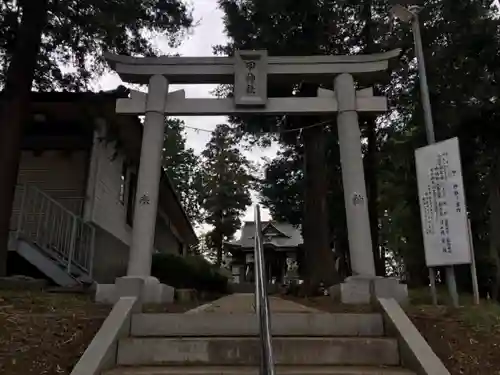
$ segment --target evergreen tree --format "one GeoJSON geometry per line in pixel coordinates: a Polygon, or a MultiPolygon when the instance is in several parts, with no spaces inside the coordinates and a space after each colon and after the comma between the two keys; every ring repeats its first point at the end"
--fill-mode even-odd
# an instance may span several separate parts
{"type": "MultiPolygon", "coordinates": [[[[255,0],[238,1],[234,0],[219,0],[225,14],[226,30],[231,43],[216,50],[230,54],[235,49],[253,49],[266,48],[271,55],[310,55],[349,54],[363,50],[368,53],[381,51],[383,30],[388,30],[388,15],[376,17],[372,15],[372,8],[380,8],[382,1],[362,2],[351,0],[337,0],[300,2],[293,0],[270,2],[255,0]],[[367,39],[375,41],[368,44],[367,39]]],[[[308,116],[289,116],[285,124],[290,128],[304,128],[299,139],[295,136],[289,137],[281,137],[280,141],[285,145],[299,148],[303,153],[302,162],[303,180],[303,232],[309,283],[313,291],[318,283],[330,285],[338,280],[335,274],[334,259],[331,249],[332,242],[341,241],[344,245],[340,248],[336,246],[337,250],[347,260],[344,238],[346,233],[344,213],[338,211],[333,223],[328,222],[335,215],[329,215],[336,205],[329,205],[333,191],[339,184],[331,178],[341,178],[338,172],[339,158],[336,147],[333,154],[327,146],[336,142],[336,127],[332,131],[324,126],[310,126],[326,119],[308,116]],[[332,137],[332,141],[327,141],[327,137],[332,137]],[[327,165],[332,170],[327,172],[327,165]]],[[[306,82],[294,83],[285,86],[269,86],[269,96],[291,96],[295,92],[302,96],[316,96],[317,85],[306,82]]],[[[284,123],[279,119],[271,119],[267,121],[243,118],[246,125],[256,122],[260,125],[271,126],[284,123]]],[[[372,232],[377,240],[376,207],[372,203],[370,212],[374,212],[375,223],[372,232]]],[[[371,182],[368,192],[376,195],[373,173],[367,176],[371,182]]],[[[369,146],[371,156],[369,166],[374,164],[374,141],[369,146]]],[[[373,130],[374,119],[362,118],[361,122],[369,122],[373,130]]],[[[322,86],[331,89],[333,82],[323,82],[322,86]]],[[[368,134],[371,139],[375,138],[373,132],[368,134]]],[[[335,125],[335,119],[331,118],[331,124],[335,125]]]]}
{"type": "Polygon", "coordinates": [[[177,119],[167,119],[166,124],[165,137],[163,155],[163,166],[167,174],[171,180],[177,193],[178,193],[181,203],[189,218],[193,224],[201,224],[203,217],[199,199],[200,191],[200,175],[201,171],[199,165],[200,159],[194,152],[193,148],[187,148],[185,135],[183,132],[184,121],[177,119]]]}
{"type": "MultiPolygon", "coordinates": [[[[498,111],[497,88],[499,76],[500,43],[498,31],[500,26],[498,15],[492,12],[490,1],[474,0],[461,2],[432,0],[425,2],[420,17],[436,137],[437,141],[459,136],[460,148],[468,209],[472,223],[480,285],[486,289],[490,279],[500,283],[500,273],[495,275],[494,269],[500,270],[498,259],[498,247],[495,243],[495,231],[490,230],[490,218],[496,211],[489,206],[493,202],[490,188],[495,176],[494,171],[498,154],[497,115],[498,111]]],[[[414,164],[414,149],[426,144],[423,126],[423,118],[414,53],[410,44],[403,57],[406,67],[398,72],[392,91],[398,92],[397,103],[398,115],[391,120],[392,127],[384,130],[385,138],[381,148],[383,159],[381,164],[383,191],[379,196],[384,205],[378,209],[388,214],[390,221],[383,230],[385,236],[397,258],[403,258],[409,285],[428,285],[428,280],[424,260],[414,164]]],[[[469,270],[459,266],[456,273],[459,286],[470,288],[469,270]]],[[[408,25],[396,23],[393,35],[402,41],[407,40],[410,32],[408,25]]],[[[498,186],[498,181],[492,184],[498,186]]]]}
{"type": "Polygon", "coordinates": [[[252,165],[242,154],[238,147],[240,138],[228,125],[222,124],[217,126],[211,138],[202,154],[201,205],[205,212],[205,222],[214,227],[207,235],[207,246],[216,251],[216,264],[220,266],[223,258],[223,242],[231,239],[241,225],[240,217],[251,203],[250,191],[253,179],[252,174],[252,165]]]}
{"type": "Polygon", "coordinates": [[[33,84],[38,89],[58,88],[74,91],[81,89],[102,72],[105,65],[102,56],[105,51],[127,54],[153,55],[155,51],[151,39],[152,34],[166,33],[171,45],[175,45],[185,30],[191,26],[192,18],[184,3],[179,0],[102,1],[92,0],[5,0],[0,5],[0,82],[4,85],[0,109],[0,179],[2,183],[0,187],[0,276],[5,274],[9,226],[19,162],[22,128],[30,112],[30,95],[33,84]],[[74,68],[69,72],[63,73],[62,65],[68,65],[74,68]]]}
{"type": "MultiPolygon", "coordinates": [[[[391,271],[403,272],[411,285],[428,285],[427,270],[425,266],[415,171],[414,150],[426,144],[416,62],[410,26],[389,18],[389,1],[381,0],[362,1],[340,0],[300,2],[291,0],[278,2],[220,0],[225,13],[226,28],[231,43],[218,51],[230,54],[234,48],[247,49],[267,48],[272,55],[345,54],[378,52],[400,47],[403,51],[399,63],[392,66],[389,85],[376,85],[375,90],[388,97],[391,111],[376,121],[361,116],[367,185],[373,236],[380,241],[374,250],[390,253],[391,271]]],[[[424,48],[437,140],[458,136],[461,142],[461,152],[468,207],[472,221],[480,284],[486,288],[490,279],[494,282],[493,294],[498,296],[500,288],[500,237],[495,229],[500,222],[499,165],[498,112],[498,86],[500,69],[499,16],[491,10],[491,0],[427,0],[420,15],[424,48]]],[[[307,174],[291,173],[287,168],[297,168],[305,157],[304,139],[294,137],[279,137],[286,150],[269,164],[263,187],[264,201],[275,215],[296,221],[305,197],[300,197],[307,174]]],[[[342,195],[338,194],[339,180],[329,179],[328,193],[334,239],[346,237],[341,234],[344,217],[342,195]]],[[[328,170],[335,176],[340,165],[334,146],[336,134],[333,122],[333,131],[323,130],[327,143],[328,170]]],[[[258,121],[262,127],[278,128],[281,119],[271,119],[267,123],[261,119],[232,119],[249,127],[258,121]]],[[[297,86],[288,88],[269,86],[269,96],[289,96],[297,86]]],[[[470,281],[467,269],[458,267],[457,271],[458,285],[466,286],[470,281]]],[[[301,127],[308,124],[290,118],[285,124],[290,127],[301,127]]],[[[323,82],[328,89],[332,82],[323,82]]]]}

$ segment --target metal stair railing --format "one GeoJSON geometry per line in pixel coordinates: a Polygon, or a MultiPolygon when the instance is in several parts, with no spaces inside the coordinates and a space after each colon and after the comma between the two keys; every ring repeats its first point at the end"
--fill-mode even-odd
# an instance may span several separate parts
{"type": "Polygon", "coordinates": [[[261,217],[259,205],[255,205],[255,246],[254,250],[255,266],[255,307],[259,325],[259,330],[261,353],[261,362],[260,375],[274,375],[275,371],[272,346],[271,329],[271,320],[268,295],[267,292],[267,286],[263,246],[261,217]]]}
{"type": "Polygon", "coordinates": [[[26,184],[16,186],[16,194],[21,199],[19,211],[17,212],[16,237],[33,243],[64,266],[69,274],[78,268],[92,278],[92,270],[94,251],[95,228],[80,217],[69,210],[63,205],[41,190],[34,186],[26,184]]]}

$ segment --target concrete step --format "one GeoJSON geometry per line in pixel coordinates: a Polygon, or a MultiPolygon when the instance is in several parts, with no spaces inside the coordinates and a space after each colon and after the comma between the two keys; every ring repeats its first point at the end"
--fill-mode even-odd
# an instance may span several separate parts
{"type": "MultiPolygon", "coordinates": [[[[212,313],[255,313],[255,297],[254,293],[238,293],[234,294],[228,295],[189,311],[185,314],[212,313]]],[[[274,296],[269,296],[269,308],[272,313],[317,313],[321,312],[320,310],[303,305],[293,301],[274,296]]]]}
{"type": "MultiPolygon", "coordinates": [[[[257,336],[259,332],[257,316],[251,313],[240,313],[236,314],[222,313],[211,313],[201,314],[138,314],[133,316],[132,321],[131,336],[144,336],[157,337],[174,336],[178,337],[223,336],[257,336]]],[[[384,336],[383,320],[381,314],[342,314],[312,313],[308,314],[300,313],[278,313],[272,315],[271,322],[272,336],[281,336],[384,336]]]]}
{"type": "MultiPolygon", "coordinates": [[[[130,338],[120,341],[118,348],[118,365],[163,365],[167,364],[200,365],[256,365],[260,363],[260,342],[258,338],[206,338],[130,338]]],[[[386,338],[343,337],[329,338],[295,337],[277,337],[272,339],[274,357],[276,365],[374,365],[399,365],[398,345],[396,339],[386,338]]]]}
{"type": "MultiPolygon", "coordinates": [[[[239,367],[229,366],[225,367],[215,366],[206,366],[202,367],[186,366],[164,367],[148,366],[150,367],[119,367],[106,372],[102,375],[259,375],[258,367],[239,367]]],[[[385,367],[323,366],[296,366],[292,367],[282,366],[277,366],[276,371],[276,375],[416,375],[412,372],[398,367],[385,367]]]]}

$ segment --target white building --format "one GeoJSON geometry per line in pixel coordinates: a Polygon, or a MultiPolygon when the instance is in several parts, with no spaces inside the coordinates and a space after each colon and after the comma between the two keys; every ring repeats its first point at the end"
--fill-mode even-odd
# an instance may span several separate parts
{"type": "MultiPolygon", "coordinates": [[[[137,116],[123,116],[115,114],[115,99],[129,95],[123,90],[104,93],[33,93],[33,114],[30,123],[26,125],[23,141],[16,194],[11,222],[11,237],[9,259],[9,269],[14,273],[23,273],[28,268],[26,260],[58,285],[75,285],[82,279],[91,279],[100,283],[111,283],[118,277],[126,275],[130,246],[142,133],[142,125],[137,116]]],[[[163,173],[161,182],[154,248],[158,251],[184,255],[189,245],[196,244],[197,238],[168,177],[163,173]]]]}

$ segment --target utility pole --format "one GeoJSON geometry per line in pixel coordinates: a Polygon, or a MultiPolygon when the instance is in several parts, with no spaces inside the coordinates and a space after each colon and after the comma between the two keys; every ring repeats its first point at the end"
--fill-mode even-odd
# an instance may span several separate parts
{"type": "MultiPolygon", "coordinates": [[[[415,50],[417,61],[423,110],[424,114],[424,121],[428,145],[436,143],[435,136],[427,77],[419,17],[419,14],[423,7],[414,3],[421,3],[414,1],[405,1],[399,0],[391,9],[392,14],[404,22],[411,23],[414,38],[415,50]],[[402,5],[409,5],[408,9],[402,5]]],[[[458,307],[459,301],[454,270],[454,266],[446,266],[446,279],[449,292],[454,307],[458,307]]],[[[435,283],[435,273],[433,268],[429,266],[429,274],[433,304],[437,306],[437,295],[435,283]]]]}

